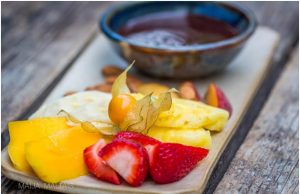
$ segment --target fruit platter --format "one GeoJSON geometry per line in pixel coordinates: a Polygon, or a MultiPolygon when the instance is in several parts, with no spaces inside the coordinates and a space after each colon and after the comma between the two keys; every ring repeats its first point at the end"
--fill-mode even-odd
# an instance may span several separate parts
{"type": "Polygon", "coordinates": [[[210,77],[200,81],[182,81],[175,85],[147,79],[141,79],[132,74],[135,64],[126,65],[122,68],[106,64],[119,63],[120,59],[109,50],[104,49],[105,41],[102,36],[97,37],[94,41],[74,64],[72,68],[42,106],[27,120],[9,122],[8,126],[10,138],[9,146],[2,151],[2,173],[11,179],[41,188],[56,191],[70,193],[197,193],[203,191],[213,169],[226,146],[235,132],[260,83],[268,69],[269,60],[278,41],[278,34],[266,28],[259,28],[245,48],[226,73],[210,77]],[[101,66],[102,75],[100,80],[93,79],[97,57],[101,58],[103,62],[101,66]],[[89,77],[80,82],[85,84],[85,91],[80,91],[80,84],[74,81],[84,70],[89,77]],[[91,86],[96,81],[102,81],[103,83],[91,86]],[[248,56],[256,53],[255,59],[248,56]],[[78,90],[70,92],[66,93],[70,89],[78,90]],[[256,46],[255,42],[262,42],[256,46]]]}
{"type": "MultiPolygon", "coordinates": [[[[148,174],[152,177],[153,181],[159,184],[166,184],[180,180],[196,167],[199,162],[207,156],[212,143],[210,131],[220,132],[227,122],[232,111],[232,107],[222,90],[214,84],[210,85],[205,96],[207,104],[200,101],[200,95],[191,82],[186,82],[182,84],[179,91],[174,88],[163,91],[162,86],[145,84],[138,88],[139,93],[132,93],[127,84],[127,72],[132,66],[131,64],[125,71],[117,75],[112,85],[111,94],[98,91],[85,91],[69,95],[56,102],[41,107],[36,113],[32,115],[30,120],[10,122],[8,127],[11,141],[8,146],[8,154],[15,168],[26,173],[34,173],[38,178],[47,183],[55,183],[85,175],[89,173],[100,180],[119,185],[123,179],[130,186],[137,187],[142,185],[148,174]],[[58,103],[63,103],[65,108],[60,107],[58,103]]],[[[114,67],[106,67],[104,71],[114,73],[114,67]]]]}

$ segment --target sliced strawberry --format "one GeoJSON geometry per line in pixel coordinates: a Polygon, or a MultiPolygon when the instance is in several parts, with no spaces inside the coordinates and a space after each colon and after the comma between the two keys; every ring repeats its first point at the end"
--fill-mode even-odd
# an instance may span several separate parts
{"type": "Polygon", "coordinates": [[[161,142],[151,137],[144,135],[140,133],[128,131],[122,131],[124,132],[119,132],[115,137],[114,139],[122,139],[120,138],[132,140],[137,142],[143,145],[147,151],[149,156],[153,155],[152,154],[153,146],[154,146],[161,143],[161,142]]]}
{"type": "Polygon", "coordinates": [[[132,140],[137,142],[143,145],[144,146],[151,145],[155,145],[160,143],[161,142],[151,137],[144,135],[140,133],[129,131],[122,131],[124,132],[119,132],[115,137],[114,139],[118,139],[122,138],[132,140]]]}
{"type": "Polygon", "coordinates": [[[90,146],[84,150],[84,160],[87,167],[90,173],[94,174],[98,179],[116,184],[121,184],[120,178],[119,177],[117,173],[109,166],[106,163],[102,158],[98,156],[99,151],[103,148],[106,144],[105,140],[101,139],[95,144],[90,146]]]}
{"type": "Polygon", "coordinates": [[[115,139],[114,141],[108,144],[99,152],[99,156],[122,177],[124,178],[127,183],[133,186],[140,186],[144,181],[147,174],[148,168],[148,157],[146,149],[140,144],[130,140],[122,139],[115,139]]]}
{"type": "Polygon", "coordinates": [[[150,160],[150,169],[151,175],[154,181],[161,184],[169,183],[177,181],[181,179],[189,173],[192,169],[196,167],[197,163],[209,154],[207,149],[199,148],[195,147],[187,146],[181,144],[171,143],[163,143],[156,146],[153,151],[152,160],[150,160]]]}

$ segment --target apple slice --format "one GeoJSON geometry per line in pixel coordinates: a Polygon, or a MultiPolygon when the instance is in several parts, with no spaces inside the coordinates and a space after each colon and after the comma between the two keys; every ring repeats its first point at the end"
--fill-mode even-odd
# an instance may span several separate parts
{"type": "Polygon", "coordinates": [[[230,116],[232,112],[232,107],[229,101],[222,90],[214,83],[211,83],[209,86],[205,95],[205,101],[208,105],[220,108],[228,111],[230,116]]]}
{"type": "Polygon", "coordinates": [[[181,84],[180,84],[179,88],[180,96],[185,99],[199,101],[201,101],[201,97],[195,85],[190,81],[186,81],[181,84]]]}

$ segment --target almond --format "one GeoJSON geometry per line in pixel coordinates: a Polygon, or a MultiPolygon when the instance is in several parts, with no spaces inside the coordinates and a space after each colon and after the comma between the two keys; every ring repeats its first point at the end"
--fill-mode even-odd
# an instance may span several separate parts
{"type": "Polygon", "coordinates": [[[103,76],[107,77],[108,76],[117,76],[123,72],[123,69],[120,68],[116,66],[112,65],[107,65],[109,66],[103,67],[101,71],[103,76]]]}
{"type": "Polygon", "coordinates": [[[111,75],[113,76],[107,76],[105,79],[105,83],[112,85],[118,76],[111,75]]]}
{"type": "MultiPolygon", "coordinates": [[[[132,92],[137,92],[137,89],[142,83],[139,79],[131,75],[127,75],[127,84],[129,88],[131,91],[132,92]]],[[[105,83],[108,84],[112,85],[118,76],[109,76],[105,78],[105,83]]]]}
{"type": "Polygon", "coordinates": [[[64,93],[64,96],[68,96],[76,93],[76,91],[66,91],[68,92],[64,93]]]}
{"type": "Polygon", "coordinates": [[[91,90],[105,92],[110,93],[112,88],[112,85],[100,83],[101,84],[93,85],[95,86],[90,86],[85,89],[87,91],[93,91],[91,90]]]}
{"type": "Polygon", "coordinates": [[[143,82],[137,78],[131,75],[127,75],[127,83],[128,87],[132,93],[133,91],[134,93],[138,91],[138,88],[143,82]]]}

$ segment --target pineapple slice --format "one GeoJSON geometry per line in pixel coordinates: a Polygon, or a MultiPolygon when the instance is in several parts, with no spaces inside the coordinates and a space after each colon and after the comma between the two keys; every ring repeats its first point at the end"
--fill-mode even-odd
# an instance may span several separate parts
{"type": "Polygon", "coordinates": [[[212,143],[212,139],[209,131],[202,129],[204,128],[194,129],[189,129],[183,128],[185,129],[173,128],[153,127],[151,128],[150,128],[147,135],[148,135],[154,138],[163,142],[179,143],[185,145],[210,149],[212,143]]]}
{"type": "MultiPolygon", "coordinates": [[[[172,98],[172,106],[170,110],[161,113],[155,124],[156,127],[181,128],[204,128],[213,131],[221,131],[224,127],[229,117],[228,112],[222,109],[210,106],[200,102],[176,98],[172,98]]],[[[55,116],[61,110],[65,110],[72,115],[82,121],[88,121],[92,122],[96,121],[103,122],[111,122],[108,115],[108,105],[111,99],[111,95],[100,92],[92,91],[94,92],[83,92],[66,97],[63,98],[53,103],[44,106],[32,116],[35,117],[55,116]]],[[[137,101],[145,96],[139,93],[132,93],[132,95],[137,101]]]]}
{"type": "Polygon", "coordinates": [[[203,128],[207,129],[211,131],[221,131],[224,127],[228,120],[229,116],[228,112],[222,109],[210,106],[203,103],[189,100],[181,99],[173,99],[172,108],[168,111],[162,112],[159,116],[158,120],[156,121],[155,126],[160,127],[184,128],[203,128]]]}

